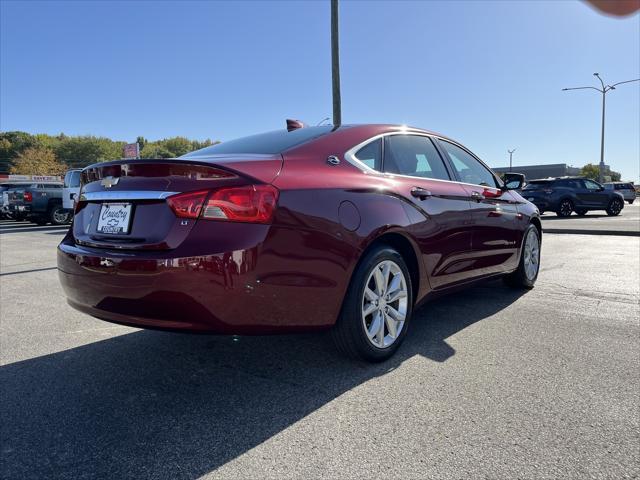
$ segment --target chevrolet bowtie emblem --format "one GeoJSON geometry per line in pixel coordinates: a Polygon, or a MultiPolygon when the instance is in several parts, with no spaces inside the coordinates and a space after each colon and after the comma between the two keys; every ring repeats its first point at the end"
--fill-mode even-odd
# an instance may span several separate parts
{"type": "Polygon", "coordinates": [[[119,177],[113,177],[109,176],[111,177],[106,177],[101,180],[101,185],[105,187],[106,188],[110,188],[118,183],[119,179],[119,177]]]}

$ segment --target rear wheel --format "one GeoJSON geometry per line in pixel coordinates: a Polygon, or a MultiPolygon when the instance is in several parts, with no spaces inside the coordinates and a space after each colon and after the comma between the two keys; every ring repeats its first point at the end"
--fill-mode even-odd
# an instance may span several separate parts
{"type": "Polygon", "coordinates": [[[633,204],[634,202],[634,200],[628,200],[629,205],[630,204],[633,204]]]}
{"type": "Polygon", "coordinates": [[[539,272],[540,254],[541,246],[540,235],[537,229],[534,225],[530,224],[525,232],[523,246],[519,263],[517,270],[503,278],[508,285],[518,288],[524,288],[529,289],[533,288],[539,272]]]}
{"type": "Polygon", "coordinates": [[[408,269],[401,255],[393,249],[386,246],[381,246],[368,252],[355,271],[345,298],[341,314],[332,331],[333,338],[339,350],[349,356],[372,362],[384,361],[393,355],[404,339],[412,313],[413,300],[411,280],[408,269]]]}
{"type": "Polygon", "coordinates": [[[622,200],[618,199],[613,199],[609,204],[606,210],[607,215],[611,216],[615,216],[619,215],[622,210],[623,206],[623,204],[622,200]]]}
{"type": "Polygon", "coordinates": [[[586,209],[576,209],[576,214],[580,216],[583,216],[587,214],[588,210],[586,209]]]}
{"type": "Polygon", "coordinates": [[[69,213],[60,205],[55,205],[50,208],[49,214],[49,218],[50,222],[54,225],[63,225],[67,223],[69,218],[69,213]]]}
{"type": "Polygon", "coordinates": [[[559,207],[557,211],[557,215],[561,217],[569,217],[573,211],[574,207],[572,202],[568,199],[563,199],[560,203],[559,207]]]}

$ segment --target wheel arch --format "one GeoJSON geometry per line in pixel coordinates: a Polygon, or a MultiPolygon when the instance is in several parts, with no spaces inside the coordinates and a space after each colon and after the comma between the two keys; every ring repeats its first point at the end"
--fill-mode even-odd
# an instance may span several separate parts
{"type": "Polygon", "coordinates": [[[371,241],[362,252],[353,271],[355,272],[363,259],[369,251],[380,246],[388,246],[394,249],[401,255],[407,266],[411,277],[412,290],[414,302],[416,301],[421,285],[422,270],[419,261],[419,257],[411,240],[401,233],[394,231],[387,231],[371,241]]]}

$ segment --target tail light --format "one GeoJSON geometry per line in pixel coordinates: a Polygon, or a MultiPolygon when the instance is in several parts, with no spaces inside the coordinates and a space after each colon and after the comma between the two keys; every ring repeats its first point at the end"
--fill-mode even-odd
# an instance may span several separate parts
{"type": "Polygon", "coordinates": [[[32,193],[30,192],[24,192],[23,196],[23,200],[26,202],[32,202],[33,198],[32,193]]]}
{"type": "Polygon", "coordinates": [[[200,191],[196,192],[189,192],[172,196],[167,198],[167,203],[173,211],[176,216],[180,218],[184,218],[197,219],[199,216],[203,205],[209,193],[208,191],[200,191]]]}
{"type": "Polygon", "coordinates": [[[223,188],[211,191],[189,192],[172,196],[166,200],[177,217],[182,218],[200,218],[212,220],[258,223],[269,223],[272,219],[278,199],[278,190],[270,185],[250,185],[238,187],[223,188]]]}

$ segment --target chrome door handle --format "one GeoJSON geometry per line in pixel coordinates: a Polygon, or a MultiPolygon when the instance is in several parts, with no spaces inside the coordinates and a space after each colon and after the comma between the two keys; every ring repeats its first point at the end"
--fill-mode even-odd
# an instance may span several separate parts
{"type": "Polygon", "coordinates": [[[420,200],[424,200],[432,196],[431,192],[421,187],[413,187],[411,190],[411,195],[420,199],[420,200]]]}
{"type": "Polygon", "coordinates": [[[472,191],[471,196],[472,199],[477,201],[479,202],[485,198],[481,193],[476,191],[472,191]]]}

